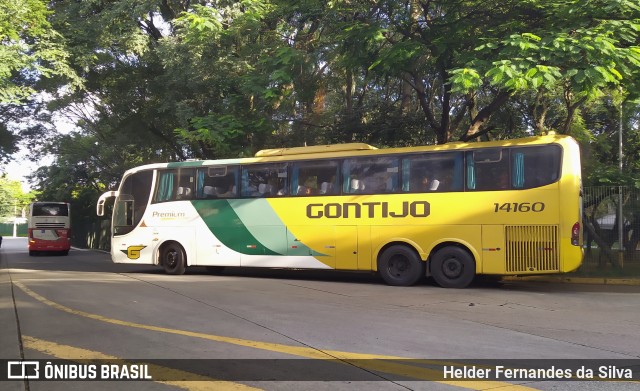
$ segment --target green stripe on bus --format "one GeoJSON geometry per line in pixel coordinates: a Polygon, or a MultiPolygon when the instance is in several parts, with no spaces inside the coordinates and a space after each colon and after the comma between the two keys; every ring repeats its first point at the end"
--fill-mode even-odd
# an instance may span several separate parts
{"type": "Polygon", "coordinates": [[[258,198],[256,199],[239,199],[229,200],[229,203],[241,220],[251,233],[255,237],[264,245],[277,253],[291,255],[305,255],[324,256],[325,254],[318,253],[297,240],[289,230],[266,198],[258,198]],[[296,249],[290,249],[290,245],[295,243],[296,249]]]}
{"type": "Polygon", "coordinates": [[[204,165],[204,161],[185,161],[183,162],[172,162],[167,164],[167,168],[171,168],[190,167],[196,167],[204,165]]]}
{"type": "Polygon", "coordinates": [[[253,236],[257,238],[264,246],[273,250],[281,254],[287,254],[287,235],[285,226],[266,199],[261,198],[257,199],[241,199],[229,200],[229,203],[235,212],[253,236]]]}
{"type": "Polygon", "coordinates": [[[282,255],[268,248],[255,237],[247,228],[227,200],[193,200],[193,205],[213,234],[226,246],[237,252],[248,255],[282,255]]]}

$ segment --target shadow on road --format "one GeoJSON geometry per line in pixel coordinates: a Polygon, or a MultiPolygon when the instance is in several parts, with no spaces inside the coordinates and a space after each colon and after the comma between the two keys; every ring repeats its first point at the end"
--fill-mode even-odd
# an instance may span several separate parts
{"type": "MultiPolygon", "coordinates": [[[[0,251],[1,267],[19,270],[108,273],[164,275],[162,267],[149,265],[112,264],[109,254],[102,252],[72,249],[68,256],[53,254],[44,254],[29,256],[26,250],[26,239],[23,246],[17,243],[21,239],[5,240],[0,251]]],[[[213,279],[220,277],[237,277],[282,280],[319,281],[342,282],[356,284],[384,285],[381,278],[372,272],[357,272],[326,270],[305,270],[227,267],[219,273],[211,274],[205,267],[189,267],[184,276],[209,276],[213,279]]],[[[571,284],[522,281],[502,281],[498,278],[479,276],[466,290],[498,290],[506,292],[542,292],[546,293],[581,292],[640,293],[640,286],[630,286],[571,284]]],[[[430,287],[436,289],[442,289],[430,278],[424,278],[413,287],[430,287]]]]}

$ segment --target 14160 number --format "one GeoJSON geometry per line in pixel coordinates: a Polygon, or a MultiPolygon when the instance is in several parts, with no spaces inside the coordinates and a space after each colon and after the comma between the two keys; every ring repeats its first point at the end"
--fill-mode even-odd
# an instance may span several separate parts
{"type": "Polygon", "coordinates": [[[494,212],[498,213],[499,212],[542,212],[545,208],[545,204],[541,202],[536,202],[532,203],[528,202],[521,203],[494,203],[494,212]]]}

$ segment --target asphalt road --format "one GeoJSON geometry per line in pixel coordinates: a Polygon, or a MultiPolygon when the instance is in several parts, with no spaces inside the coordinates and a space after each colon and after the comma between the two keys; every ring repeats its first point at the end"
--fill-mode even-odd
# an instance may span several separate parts
{"type": "Polygon", "coordinates": [[[81,371],[87,359],[103,359],[95,362],[99,371],[103,363],[111,363],[152,372],[152,381],[70,381],[16,380],[0,382],[0,388],[15,390],[153,389],[378,390],[459,390],[463,389],[538,390],[639,390],[640,386],[639,367],[633,368],[632,379],[626,379],[625,366],[640,363],[640,287],[537,283],[518,281],[499,283],[476,283],[464,290],[442,289],[426,280],[414,287],[387,287],[375,275],[332,272],[230,269],[217,276],[196,267],[181,276],[167,276],[158,267],[112,264],[108,254],[73,249],[68,256],[28,256],[25,239],[5,238],[0,253],[0,358],[5,360],[67,359],[81,371]],[[575,380],[577,365],[598,370],[602,360],[612,360],[614,381],[541,381],[539,377],[517,380],[485,380],[477,377],[479,370],[530,365],[571,370],[575,380]],[[454,362],[477,372],[459,379],[443,379],[443,368],[454,362]]]}

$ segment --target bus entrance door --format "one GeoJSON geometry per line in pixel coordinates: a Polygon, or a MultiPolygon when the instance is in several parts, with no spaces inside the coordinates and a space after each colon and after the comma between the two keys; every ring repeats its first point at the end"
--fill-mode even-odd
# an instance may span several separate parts
{"type": "Polygon", "coordinates": [[[504,229],[504,225],[482,225],[482,274],[505,274],[505,255],[506,251],[505,246],[504,229]]]}
{"type": "MultiPolygon", "coordinates": [[[[335,230],[333,226],[321,226],[306,225],[304,226],[296,226],[288,227],[287,232],[287,244],[288,246],[287,255],[292,256],[305,256],[303,257],[313,256],[315,262],[319,261],[329,268],[335,268],[335,258],[336,254],[335,245],[335,230]]],[[[302,267],[310,267],[315,268],[319,266],[325,267],[319,264],[307,264],[306,260],[300,259],[302,267]]]]}
{"type": "Polygon", "coordinates": [[[336,269],[349,270],[358,270],[358,226],[335,226],[335,242],[336,264],[336,269]]]}

